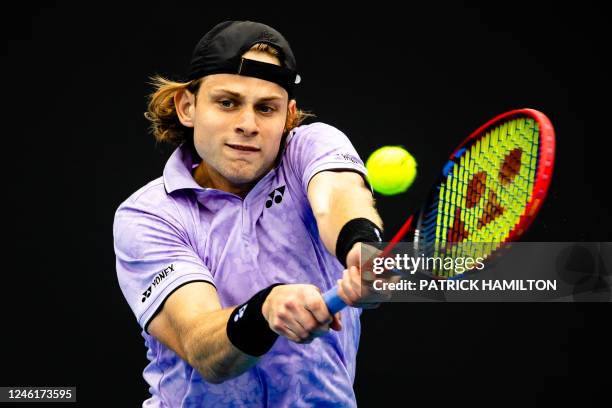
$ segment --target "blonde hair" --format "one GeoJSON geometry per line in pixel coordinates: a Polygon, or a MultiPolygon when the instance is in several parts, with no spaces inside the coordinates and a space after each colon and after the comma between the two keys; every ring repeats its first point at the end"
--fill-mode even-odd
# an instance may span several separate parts
{"type": "MultiPolygon", "coordinates": [[[[179,120],[174,102],[174,97],[177,92],[185,89],[196,95],[202,82],[202,78],[187,82],[176,82],[158,75],[156,75],[151,78],[151,84],[155,90],[148,97],[148,106],[144,116],[150,123],[150,131],[153,135],[158,143],[166,143],[177,146],[192,137],[194,130],[183,125],[179,120]]],[[[300,125],[305,119],[316,116],[314,114],[298,109],[294,116],[288,110],[285,128],[285,133],[300,125]]],[[[266,44],[260,43],[254,45],[250,50],[267,53],[273,56],[278,56],[277,50],[266,44]]]]}

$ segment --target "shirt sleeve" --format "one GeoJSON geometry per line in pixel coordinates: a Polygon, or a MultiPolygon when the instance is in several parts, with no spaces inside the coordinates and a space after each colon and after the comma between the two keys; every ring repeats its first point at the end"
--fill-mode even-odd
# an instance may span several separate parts
{"type": "Polygon", "coordinates": [[[146,330],[148,323],[172,292],[187,283],[197,281],[205,281],[214,285],[213,277],[191,245],[177,217],[174,215],[159,209],[152,210],[141,203],[128,200],[119,207],[115,214],[113,229],[117,276],[123,294],[142,328],[146,330]]]}
{"type": "Polygon", "coordinates": [[[297,129],[288,145],[287,152],[288,158],[297,175],[300,175],[303,188],[307,192],[308,185],[312,177],[323,170],[341,170],[354,171],[362,175],[367,186],[371,189],[367,180],[367,171],[362,160],[346,135],[335,127],[322,123],[314,123],[297,129]]]}

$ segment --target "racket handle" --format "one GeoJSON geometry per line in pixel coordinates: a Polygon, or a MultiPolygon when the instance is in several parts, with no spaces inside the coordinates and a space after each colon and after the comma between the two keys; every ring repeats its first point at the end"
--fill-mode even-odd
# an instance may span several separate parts
{"type": "Polygon", "coordinates": [[[323,294],[323,298],[328,308],[329,312],[333,315],[341,310],[347,306],[342,299],[338,296],[338,287],[337,285],[327,291],[323,294]]]}

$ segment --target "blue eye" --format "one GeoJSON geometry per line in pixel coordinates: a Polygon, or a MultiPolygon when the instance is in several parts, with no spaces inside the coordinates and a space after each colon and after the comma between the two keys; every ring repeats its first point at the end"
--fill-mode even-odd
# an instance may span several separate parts
{"type": "Polygon", "coordinates": [[[265,105],[263,105],[259,107],[259,108],[262,113],[271,113],[275,111],[275,109],[273,107],[265,105]]]}
{"type": "Polygon", "coordinates": [[[234,106],[234,102],[230,100],[222,100],[218,102],[220,105],[226,108],[232,108],[234,106]]]}

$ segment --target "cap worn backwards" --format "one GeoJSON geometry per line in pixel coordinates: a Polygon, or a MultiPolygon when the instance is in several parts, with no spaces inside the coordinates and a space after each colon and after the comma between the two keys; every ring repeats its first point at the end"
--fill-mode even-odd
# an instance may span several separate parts
{"type": "Polygon", "coordinates": [[[193,80],[208,75],[224,73],[249,76],[273,82],[287,90],[290,98],[293,94],[294,86],[300,82],[300,77],[297,73],[297,68],[295,58],[288,42],[280,33],[273,28],[264,24],[250,21],[226,21],[217,25],[202,37],[194,49],[190,65],[188,79],[193,80]],[[244,58],[241,56],[258,43],[268,44],[278,51],[281,66],[244,58]]]}

